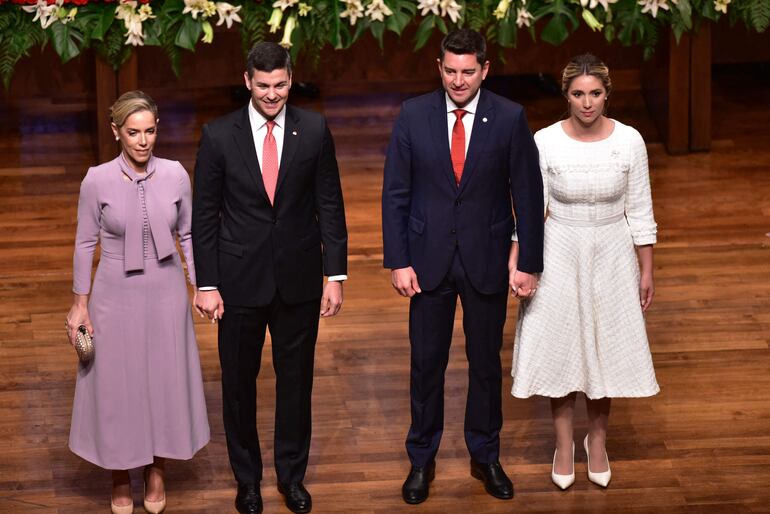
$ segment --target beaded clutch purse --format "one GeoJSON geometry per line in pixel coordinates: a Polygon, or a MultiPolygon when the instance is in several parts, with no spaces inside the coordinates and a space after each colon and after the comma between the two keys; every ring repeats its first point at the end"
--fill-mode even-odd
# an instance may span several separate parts
{"type": "Polygon", "coordinates": [[[76,335],[76,341],[74,346],[79,359],[83,363],[87,363],[94,357],[94,347],[93,340],[88,331],[85,325],[79,325],[76,335]]]}

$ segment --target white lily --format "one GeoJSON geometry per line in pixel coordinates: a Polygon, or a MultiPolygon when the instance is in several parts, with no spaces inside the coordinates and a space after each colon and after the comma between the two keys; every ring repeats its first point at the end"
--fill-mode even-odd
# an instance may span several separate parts
{"type": "Polygon", "coordinates": [[[290,8],[299,2],[299,0],[277,0],[271,5],[275,8],[279,8],[283,11],[284,11],[289,8],[290,8]]]}
{"type": "Polygon", "coordinates": [[[429,13],[433,13],[435,15],[439,15],[440,0],[419,0],[417,8],[421,10],[421,16],[425,16],[429,13]]]}
{"type": "Polygon", "coordinates": [[[364,18],[364,9],[362,4],[360,0],[343,0],[347,7],[340,15],[341,18],[349,18],[350,26],[354,26],[358,18],[364,18]]]}
{"type": "Polygon", "coordinates": [[[533,15],[528,11],[526,7],[517,8],[517,16],[516,23],[519,28],[525,27],[530,27],[531,20],[534,19],[533,15]]]}
{"type": "Polygon", "coordinates": [[[462,6],[455,1],[457,0],[441,0],[440,4],[441,10],[441,16],[444,17],[448,16],[454,24],[460,17],[460,11],[462,6]]]}
{"type": "Polygon", "coordinates": [[[283,47],[287,49],[292,46],[291,40],[291,36],[296,26],[297,19],[295,15],[290,15],[287,19],[285,24],[283,37],[279,44],[283,47]]]}
{"type": "Polygon", "coordinates": [[[237,13],[241,10],[242,6],[233,6],[232,4],[225,2],[216,2],[216,8],[219,19],[216,25],[219,26],[224,23],[228,29],[231,28],[232,24],[235,22],[241,23],[241,19],[237,13]]]}
{"type": "Polygon", "coordinates": [[[151,18],[157,18],[153,14],[151,6],[148,4],[143,4],[138,10],[139,21],[144,21],[151,18]]]}
{"type": "Polygon", "coordinates": [[[298,15],[301,17],[305,17],[313,8],[313,7],[305,3],[299,3],[298,8],[298,15]]]}
{"type": "Polygon", "coordinates": [[[213,1],[205,0],[184,0],[185,7],[182,12],[182,14],[190,13],[193,19],[197,19],[198,15],[201,15],[204,20],[216,13],[216,6],[213,1]]]}
{"type": "Polygon", "coordinates": [[[385,4],[383,0],[372,0],[367,6],[365,14],[373,21],[384,21],[384,18],[393,14],[392,10],[385,4]]]}
{"type": "Polygon", "coordinates": [[[500,1],[493,13],[494,17],[499,20],[503,19],[507,14],[511,4],[511,0],[500,0],[500,1]]]}
{"type": "Polygon", "coordinates": [[[725,14],[727,13],[727,7],[731,2],[731,0],[714,0],[714,7],[716,11],[719,11],[725,14]]]}
{"type": "Polygon", "coordinates": [[[595,9],[598,5],[602,5],[605,11],[609,10],[609,4],[617,3],[619,0],[580,0],[581,6],[583,7],[587,7],[590,9],[595,9]]]}
{"type": "Polygon", "coordinates": [[[60,5],[54,4],[49,5],[45,0],[38,0],[36,4],[32,5],[23,6],[22,9],[29,13],[35,12],[35,17],[33,18],[33,22],[40,20],[41,27],[44,29],[48,28],[57,18],[56,13],[60,5]]]}
{"type": "MultiPolygon", "coordinates": [[[[666,10],[671,10],[667,0],[639,0],[637,4],[643,6],[641,11],[643,14],[650,12],[653,18],[656,18],[659,9],[666,10]]],[[[672,4],[676,4],[678,0],[671,0],[672,4]]]]}

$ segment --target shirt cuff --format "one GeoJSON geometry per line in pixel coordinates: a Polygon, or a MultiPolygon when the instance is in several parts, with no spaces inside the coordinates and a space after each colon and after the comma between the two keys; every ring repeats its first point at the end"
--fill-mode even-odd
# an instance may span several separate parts
{"type": "Polygon", "coordinates": [[[518,242],[518,238],[517,233],[518,232],[514,231],[511,236],[511,241],[514,242],[518,242]]]}
{"type": "Polygon", "coordinates": [[[201,286],[203,287],[198,287],[198,290],[201,291],[214,291],[218,289],[216,286],[201,286]]]}
{"type": "Polygon", "coordinates": [[[348,279],[347,275],[334,275],[332,276],[328,276],[327,281],[331,282],[340,281],[344,281],[348,279]]]}

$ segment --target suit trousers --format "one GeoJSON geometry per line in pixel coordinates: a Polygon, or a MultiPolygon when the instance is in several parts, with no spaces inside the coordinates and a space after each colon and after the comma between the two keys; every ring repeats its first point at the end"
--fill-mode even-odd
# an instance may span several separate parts
{"type": "Polygon", "coordinates": [[[448,362],[458,294],[463,308],[463,328],[466,340],[466,355],[469,367],[469,382],[465,413],[464,432],[467,447],[472,458],[483,463],[496,462],[499,456],[499,433],[502,426],[502,408],[501,404],[502,370],[500,357],[508,294],[506,289],[494,294],[481,294],[474,289],[469,280],[458,252],[456,248],[449,272],[436,289],[420,293],[412,297],[410,305],[409,332],[411,347],[411,369],[410,386],[412,422],[406,440],[407,453],[413,466],[424,466],[435,458],[443,431],[444,405],[444,377],[448,362]]]}
{"type": "Polygon", "coordinates": [[[261,482],[263,468],[256,422],[256,380],[260,370],[262,350],[267,328],[271,334],[273,365],[276,377],[274,448],[274,462],[279,482],[285,484],[302,482],[307,466],[311,434],[311,402],[315,348],[319,321],[320,299],[297,304],[285,304],[277,293],[269,305],[252,308],[229,306],[219,324],[219,352],[222,375],[223,417],[229,460],[238,484],[261,482]]]}

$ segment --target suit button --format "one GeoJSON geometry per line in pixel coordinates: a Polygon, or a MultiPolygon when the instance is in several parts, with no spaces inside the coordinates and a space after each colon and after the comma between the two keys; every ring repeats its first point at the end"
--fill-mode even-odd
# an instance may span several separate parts
{"type": "Polygon", "coordinates": [[[461,205],[461,201],[460,200],[456,200],[455,202],[455,206],[459,206],[461,205]]]}
{"type": "Polygon", "coordinates": [[[272,219],[272,223],[275,225],[276,225],[278,220],[276,219],[272,219]]]}
{"type": "Polygon", "coordinates": [[[451,234],[456,234],[456,230],[455,229],[451,229],[451,234]]]}

